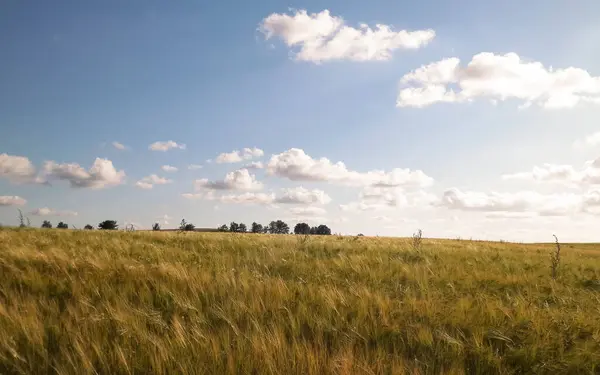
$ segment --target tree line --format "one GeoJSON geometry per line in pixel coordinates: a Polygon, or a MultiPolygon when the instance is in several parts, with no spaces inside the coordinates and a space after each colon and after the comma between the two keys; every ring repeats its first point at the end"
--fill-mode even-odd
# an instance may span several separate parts
{"type": "MultiPolygon", "coordinates": [[[[100,223],[99,223],[97,228],[101,230],[117,230],[119,226],[115,220],[106,220],[100,223]]],[[[53,228],[52,223],[48,220],[44,220],[40,228],[45,228],[49,229],[53,228]]],[[[57,229],[68,229],[69,225],[61,221],[56,226],[57,229]]],[[[88,224],[84,226],[84,230],[91,230],[96,229],[92,225],[88,224]]],[[[28,226],[20,224],[21,227],[28,226]]]]}
{"type": "MultiPolygon", "coordinates": [[[[278,234],[290,234],[290,228],[288,224],[281,220],[277,220],[265,225],[254,222],[251,224],[250,229],[243,223],[230,222],[229,226],[225,224],[216,229],[220,232],[249,233],[278,234]]],[[[293,230],[293,234],[312,235],[331,235],[331,229],[326,225],[311,226],[306,223],[297,223],[293,230]]],[[[105,220],[98,224],[97,228],[100,230],[118,230],[119,226],[115,220],[105,220]]],[[[194,224],[188,222],[183,218],[178,229],[181,231],[194,231],[196,228],[194,224]]],[[[53,228],[52,223],[48,220],[44,220],[41,226],[43,228],[53,228]]],[[[57,224],[56,228],[61,229],[68,229],[69,225],[61,221],[57,224]]],[[[160,223],[155,223],[152,227],[152,231],[161,231],[160,223]]],[[[88,224],[83,228],[86,230],[91,230],[95,229],[92,225],[88,224]]],[[[21,226],[28,226],[21,222],[21,226]]]]}
{"type": "MultiPolygon", "coordinates": [[[[219,227],[218,230],[222,232],[253,233],[287,234],[290,234],[290,228],[288,224],[281,220],[271,221],[268,225],[263,225],[253,221],[249,231],[244,223],[231,222],[229,226],[225,224],[219,227]]],[[[331,235],[331,229],[325,225],[321,225],[312,227],[306,223],[297,223],[292,233],[297,234],[331,235]]]]}

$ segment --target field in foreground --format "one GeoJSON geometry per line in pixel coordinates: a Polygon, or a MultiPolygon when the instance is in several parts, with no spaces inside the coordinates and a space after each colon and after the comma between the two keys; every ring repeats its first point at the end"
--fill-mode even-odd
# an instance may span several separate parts
{"type": "Polygon", "coordinates": [[[205,374],[468,374],[557,373],[589,374],[600,373],[600,245],[564,245],[558,280],[550,278],[550,245],[525,245],[464,241],[424,240],[420,251],[413,250],[409,239],[336,237],[310,237],[305,243],[294,236],[245,235],[206,233],[136,233],[58,230],[0,229],[0,374],[205,374]]]}

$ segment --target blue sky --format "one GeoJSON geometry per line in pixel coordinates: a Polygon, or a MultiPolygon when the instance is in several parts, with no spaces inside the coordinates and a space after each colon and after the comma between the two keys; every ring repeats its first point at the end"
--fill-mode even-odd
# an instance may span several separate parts
{"type": "Polygon", "coordinates": [[[575,5],[557,1],[455,2],[349,1],[176,2],[155,1],[33,2],[8,0],[0,5],[0,158],[0,224],[15,224],[18,207],[38,226],[45,219],[82,226],[110,218],[148,228],[155,220],[170,228],[183,218],[200,226],[215,226],[232,221],[265,223],[277,219],[328,224],[334,232],[408,236],[419,227],[429,236],[535,241],[550,240],[552,232],[574,242],[598,240],[600,165],[593,162],[600,156],[600,99],[600,26],[597,22],[600,2],[580,1],[575,5]],[[218,155],[238,150],[243,161],[216,163],[218,155]],[[186,147],[151,151],[151,143],[171,141],[186,147]],[[116,175],[89,171],[97,157],[100,165],[114,167],[116,175]],[[262,162],[263,168],[237,172],[250,162],[262,162]],[[160,184],[143,184],[152,174],[160,184]],[[177,167],[176,173],[160,169],[166,165],[177,167]],[[113,141],[127,146],[123,151],[114,147],[113,141]],[[244,154],[243,148],[262,150],[244,154]]]}

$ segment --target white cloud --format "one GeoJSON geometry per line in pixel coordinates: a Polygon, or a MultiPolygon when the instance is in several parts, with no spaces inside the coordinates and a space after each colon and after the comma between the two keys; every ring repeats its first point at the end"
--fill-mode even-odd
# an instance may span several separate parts
{"type": "Polygon", "coordinates": [[[339,206],[342,211],[356,212],[361,211],[369,211],[382,210],[390,207],[377,203],[369,203],[360,201],[358,202],[351,202],[347,204],[342,204],[339,206]]]}
{"type": "Polygon", "coordinates": [[[263,163],[259,161],[257,162],[252,162],[243,166],[242,168],[251,170],[254,169],[263,169],[264,167],[263,163]]]}
{"type": "Polygon", "coordinates": [[[240,169],[235,171],[228,173],[223,180],[215,181],[210,181],[207,179],[201,179],[194,181],[194,186],[196,190],[204,189],[219,190],[260,190],[264,186],[258,180],[257,182],[255,175],[250,174],[247,169],[240,169]]]}
{"type": "Polygon", "coordinates": [[[117,171],[110,160],[101,158],[96,158],[91,168],[87,171],[77,163],[64,163],[60,164],[53,161],[46,161],[44,165],[44,175],[47,180],[64,180],[68,181],[72,187],[81,188],[102,189],[118,185],[123,183],[125,178],[125,173],[123,170],[117,171]]]}
{"type": "Polygon", "coordinates": [[[153,174],[143,178],[137,182],[136,181],[136,186],[143,189],[152,189],[154,185],[159,185],[168,184],[173,182],[173,180],[172,180],[157,176],[156,174],[153,174]]]}
{"type": "Polygon", "coordinates": [[[123,144],[119,142],[115,141],[111,143],[113,144],[112,145],[115,149],[120,150],[125,150],[128,148],[123,144]]]}
{"type": "Polygon", "coordinates": [[[178,149],[185,150],[187,145],[183,144],[179,144],[171,140],[168,141],[160,141],[153,143],[149,146],[149,150],[155,151],[159,151],[163,152],[167,151],[171,149],[178,149]]]}
{"type": "Polygon", "coordinates": [[[32,215],[37,216],[78,216],[78,213],[74,211],[59,211],[46,207],[42,207],[44,208],[39,208],[32,211],[31,212],[32,215]]]}
{"type": "Polygon", "coordinates": [[[283,189],[283,195],[276,199],[276,203],[289,204],[303,204],[307,205],[314,204],[327,204],[331,202],[331,198],[324,191],[316,189],[310,190],[303,187],[296,187],[298,188],[283,189]]]}
{"type": "Polygon", "coordinates": [[[571,108],[582,102],[591,102],[600,103],[600,77],[593,77],[586,70],[572,67],[561,69],[545,68],[542,63],[523,61],[515,52],[502,55],[486,52],[475,55],[466,67],[461,67],[459,58],[449,58],[423,66],[404,76],[401,81],[402,86],[397,101],[398,107],[423,107],[439,102],[462,102],[471,101],[477,98],[486,98],[490,100],[503,101],[509,99],[517,99],[523,101],[522,108],[535,104],[545,108],[571,108]]]}
{"type": "Polygon", "coordinates": [[[585,148],[589,147],[591,148],[600,146],[600,132],[597,132],[587,136],[583,139],[576,140],[572,145],[576,148],[585,148]]]}
{"type": "Polygon", "coordinates": [[[537,212],[510,212],[501,211],[497,212],[490,212],[486,214],[486,218],[493,219],[526,219],[535,218],[539,216],[537,212]]]}
{"type": "Polygon", "coordinates": [[[502,175],[503,180],[520,180],[540,182],[564,184],[570,186],[595,185],[600,184],[600,158],[595,160],[586,162],[583,167],[579,170],[570,165],[543,164],[542,166],[535,166],[531,172],[522,172],[511,174],[502,175]]]}
{"type": "Polygon", "coordinates": [[[205,198],[206,194],[202,193],[185,193],[181,194],[184,198],[192,200],[196,200],[205,198]]]}
{"type": "Polygon", "coordinates": [[[600,215],[600,190],[591,190],[584,194],[582,198],[582,210],[585,212],[596,215],[600,215]]]}
{"type": "Polygon", "coordinates": [[[158,217],[155,219],[159,221],[158,222],[163,224],[164,225],[169,225],[170,222],[173,218],[166,214],[163,215],[158,217]]]}
{"type": "Polygon", "coordinates": [[[361,192],[359,196],[359,201],[340,205],[340,209],[344,211],[372,211],[387,210],[399,207],[417,207],[428,208],[437,198],[432,194],[422,190],[413,191],[409,191],[399,188],[390,188],[374,187],[365,187],[361,192]]]}
{"type": "Polygon", "coordinates": [[[463,192],[455,188],[445,190],[442,197],[436,204],[436,205],[456,210],[486,212],[531,212],[543,216],[564,216],[583,211],[583,196],[576,194],[558,194],[546,195],[531,191],[523,191],[515,193],[501,193],[493,192],[489,193],[469,191],[463,192]]]}
{"type": "Polygon", "coordinates": [[[32,163],[27,157],[9,155],[5,153],[0,154],[0,178],[3,177],[14,183],[43,183],[44,181],[40,178],[36,176],[36,169],[32,163]]]}
{"type": "Polygon", "coordinates": [[[260,157],[264,155],[264,151],[260,149],[256,148],[245,148],[241,151],[235,150],[229,153],[222,153],[216,157],[216,163],[235,163],[240,162],[246,160],[250,160],[254,158],[260,157]]]}
{"type": "Polygon", "coordinates": [[[413,171],[406,169],[394,169],[390,172],[375,170],[364,173],[348,170],[343,162],[333,163],[326,158],[314,159],[305,153],[302,149],[293,148],[280,154],[272,156],[267,166],[267,173],[295,181],[325,181],[345,185],[353,185],[357,186],[364,185],[406,187],[419,187],[428,186],[433,183],[433,179],[419,170],[413,171]]]}
{"type": "Polygon", "coordinates": [[[225,203],[248,204],[263,204],[261,205],[271,204],[275,198],[274,194],[256,193],[247,192],[239,195],[227,195],[220,197],[220,201],[225,203]]]}
{"type": "MultiPolygon", "coordinates": [[[[254,203],[258,204],[271,205],[275,203],[288,204],[308,205],[317,204],[328,204],[332,199],[324,192],[317,189],[309,190],[299,186],[298,188],[282,189],[282,194],[279,198],[273,193],[257,193],[249,192],[237,195],[224,195],[217,197],[210,191],[210,196],[202,192],[193,194],[193,193],[182,194],[185,198],[194,199],[217,200],[226,203],[254,203]]],[[[253,186],[254,183],[250,183],[245,175],[242,182],[238,179],[235,183],[222,181],[212,182],[213,186],[217,184],[218,188],[213,188],[213,190],[257,190],[255,189],[242,189],[241,186],[253,186]]],[[[199,190],[206,188],[206,180],[201,180],[200,184],[195,186],[199,190]]]]}
{"type": "Polygon", "coordinates": [[[320,207],[294,207],[289,209],[289,212],[293,215],[305,217],[309,217],[322,215],[326,214],[326,210],[320,207]]]}
{"type": "Polygon", "coordinates": [[[22,206],[26,204],[27,202],[28,201],[18,196],[0,196],[0,206],[22,206]]]}
{"type": "Polygon", "coordinates": [[[360,23],[359,28],[347,26],[342,18],[337,16],[331,16],[329,10],[308,14],[306,10],[297,10],[293,15],[273,13],[262,21],[259,28],[267,40],[276,37],[282,39],[288,47],[299,47],[299,51],[294,55],[297,60],[319,63],[324,61],[341,60],[361,61],[382,60],[389,60],[392,56],[392,52],[398,49],[417,49],[426,45],[434,39],[435,33],[432,29],[411,31],[404,30],[396,31],[390,26],[382,24],[376,24],[374,29],[365,24],[360,23]]]}
{"type": "Polygon", "coordinates": [[[372,217],[372,219],[377,221],[388,222],[392,221],[392,219],[386,216],[376,216],[372,217]]]}
{"type": "Polygon", "coordinates": [[[218,201],[231,204],[252,204],[269,205],[273,203],[275,199],[275,195],[272,193],[268,194],[264,193],[260,193],[248,192],[240,194],[233,194],[218,196],[214,195],[213,190],[208,192],[190,193],[181,194],[185,199],[196,200],[201,199],[211,201],[218,201]]]}
{"type": "Polygon", "coordinates": [[[195,170],[203,168],[203,166],[201,165],[195,164],[191,164],[187,166],[188,170],[195,170]]]}
{"type": "Polygon", "coordinates": [[[173,166],[168,165],[164,165],[160,167],[163,171],[171,173],[172,172],[177,172],[178,170],[178,168],[173,166]]]}

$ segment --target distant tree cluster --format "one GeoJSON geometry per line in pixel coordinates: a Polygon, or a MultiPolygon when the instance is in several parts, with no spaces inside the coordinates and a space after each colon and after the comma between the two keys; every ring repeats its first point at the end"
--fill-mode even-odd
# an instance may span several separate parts
{"type": "MultiPolygon", "coordinates": [[[[117,230],[118,226],[117,221],[113,220],[106,220],[98,224],[98,229],[103,230],[117,230]]],[[[40,228],[45,228],[49,229],[53,227],[52,223],[48,220],[44,220],[40,228]]],[[[61,221],[56,226],[57,229],[68,229],[69,225],[61,221]]],[[[92,230],[95,228],[91,225],[87,223],[84,227],[85,230],[92,230]]]]}
{"type": "Polygon", "coordinates": [[[294,231],[294,233],[297,234],[323,235],[331,235],[331,229],[327,226],[322,224],[318,226],[315,226],[311,227],[306,223],[299,223],[295,226],[294,231]]]}
{"type": "Polygon", "coordinates": [[[195,229],[195,225],[191,223],[185,221],[185,219],[182,219],[179,229],[181,231],[194,231],[195,229]]]}
{"type": "MultiPolygon", "coordinates": [[[[286,234],[290,234],[290,228],[288,224],[281,220],[276,220],[264,225],[253,222],[249,228],[243,223],[232,222],[228,225],[225,224],[217,228],[218,231],[223,232],[243,233],[286,234]]],[[[306,235],[331,235],[331,229],[325,225],[314,226],[312,227],[306,223],[297,223],[292,233],[306,235]]],[[[118,230],[119,226],[116,220],[104,220],[97,225],[98,230],[118,230]]],[[[195,225],[182,219],[179,226],[179,231],[196,231],[195,225]]],[[[21,228],[30,226],[29,219],[23,216],[22,212],[19,209],[19,220],[21,228]]],[[[53,224],[48,220],[44,220],[41,227],[49,229],[53,228],[53,224]]],[[[69,225],[61,221],[56,226],[57,229],[68,229],[69,225]]],[[[161,227],[159,223],[155,223],[151,226],[153,231],[160,231],[161,227]]],[[[92,225],[88,224],[83,228],[86,230],[93,230],[95,229],[92,225]]]]}
{"type": "MultiPolygon", "coordinates": [[[[290,234],[290,228],[288,224],[281,220],[275,220],[277,221],[272,221],[268,224],[264,225],[254,222],[251,224],[250,231],[252,233],[290,234]]],[[[325,225],[320,225],[315,227],[311,227],[305,223],[298,223],[294,229],[294,234],[304,234],[327,235],[331,235],[331,230],[325,225]]],[[[231,222],[229,226],[225,224],[216,229],[221,232],[229,232],[244,233],[248,232],[247,226],[243,223],[231,222]]]]}

